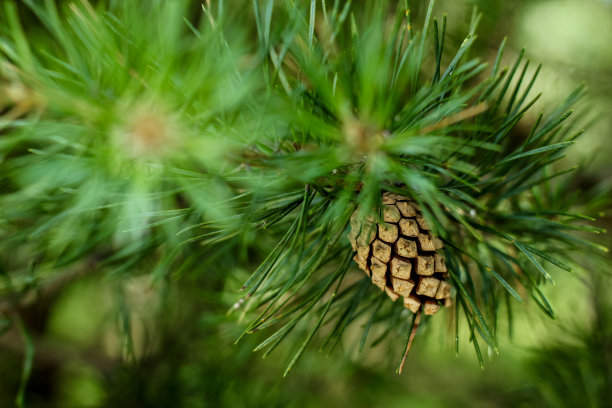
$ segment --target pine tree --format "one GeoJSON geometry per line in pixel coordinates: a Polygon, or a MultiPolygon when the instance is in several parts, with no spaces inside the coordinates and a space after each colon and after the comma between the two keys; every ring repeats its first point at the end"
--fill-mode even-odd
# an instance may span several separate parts
{"type": "MultiPolygon", "coordinates": [[[[4,2],[0,27],[0,161],[1,165],[0,230],[4,269],[0,293],[12,311],[32,292],[61,279],[76,264],[105,268],[113,278],[148,273],[160,291],[182,276],[214,277],[220,289],[234,279],[229,264],[253,270],[231,312],[249,321],[238,341],[258,330],[268,335],[256,348],[268,355],[300,328],[299,344],[285,374],[291,370],[316,336],[321,349],[333,351],[349,328],[362,323],[357,347],[404,338],[409,348],[420,319],[419,308],[412,313],[380,292],[358,269],[349,237],[351,217],[384,226],[385,193],[401,196],[413,201],[446,263],[453,306],[420,321],[422,327],[434,319],[452,319],[457,353],[460,336],[470,339],[480,364],[484,364],[482,345],[497,353],[497,315],[529,300],[551,317],[555,315],[540,287],[560,273],[600,269],[605,250],[592,235],[601,231],[590,223],[606,204],[606,190],[578,191],[573,187],[580,171],[562,161],[566,150],[578,141],[586,120],[570,111],[584,92],[579,88],[562,104],[539,114],[528,134],[518,126],[540,96],[531,93],[540,68],[531,75],[523,52],[509,68],[502,68],[503,42],[492,65],[472,56],[480,16],[475,12],[464,41],[455,49],[446,37],[446,18],[436,19],[433,0],[415,22],[408,4],[393,5],[370,1],[354,8],[350,2],[252,2],[252,12],[240,13],[242,2],[206,4],[196,20],[183,17],[192,13],[189,1],[72,3],[67,7],[29,0],[4,2]],[[465,321],[469,332],[459,331],[465,321]]],[[[405,348],[395,348],[398,363],[405,348]]],[[[22,326],[18,313],[12,322],[22,326]]]]}

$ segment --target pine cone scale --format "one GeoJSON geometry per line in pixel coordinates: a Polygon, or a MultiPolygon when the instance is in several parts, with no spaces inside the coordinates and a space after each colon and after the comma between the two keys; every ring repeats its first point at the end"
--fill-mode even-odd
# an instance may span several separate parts
{"type": "Polygon", "coordinates": [[[382,195],[383,210],[382,215],[383,222],[377,224],[372,216],[359,221],[356,211],[351,220],[351,228],[349,239],[353,248],[357,253],[353,258],[358,265],[371,279],[373,283],[382,290],[394,301],[400,297],[404,297],[404,306],[415,313],[422,307],[425,314],[434,314],[440,309],[440,303],[450,304],[451,286],[446,280],[448,275],[443,254],[437,252],[444,247],[442,241],[433,235],[417,204],[409,198],[387,192],[382,195]]]}

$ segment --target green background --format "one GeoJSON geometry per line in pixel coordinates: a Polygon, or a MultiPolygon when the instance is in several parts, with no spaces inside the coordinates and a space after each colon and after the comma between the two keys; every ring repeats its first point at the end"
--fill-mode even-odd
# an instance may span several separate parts
{"type": "MultiPolygon", "coordinates": [[[[610,406],[606,390],[612,389],[612,321],[609,292],[609,271],[595,271],[586,275],[559,274],[556,286],[547,285],[543,288],[558,316],[553,322],[541,313],[534,303],[515,309],[515,323],[511,331],[502,315],[498,326],[500,356],[489,350],[485,368],[481,369],[469,343],[460,341],[460,356],[455,356],[453,326],[441,317],[419,334],[409,356],[404,375],[397,376],[394,369],[401,354],[402,339],[358,352],[359,326],[346,333],[341,346],[331,354],[317,353],[314,346],[285,379],[282,374],[295,348],[289,341],[265,359],[251,351],[257,343],[257,333],[237,345],[233,343],[249,320],[238,313],[226,313],[239,298],[238,289],[250,271],[228,264],[219,271],[236,277],[225,281],[225,288],[206,276],[184,276],[160,294],[145,275],[116,282],[105,269],[96,270],[68,285],[59,284],[24,310],[23,317],[35,345],[34,365],[27,386],[26,407],[453,407],[610,406]]],[[[483,59],[493,60],[500,40],[508,36],[505,64],[510,64],[523,46],[532,62],[544,64],[536,88],[544,93],[532,115],[561,99],[583,81],[590,93],[576,108],[600,117],[566,159],[590,166],[581,182],[586,186],[608,178],[612,167],[612,84],[612,2],[601,0],[525,1],[463,1],[449,0],[436,3],[436,15],[448,14],[449,41],[456,45],[463,40],[474,4],[483,14],[477,43],[483,59]]],[[[9,330],[0,337],[0,407],[13,406],[22,373],[25,343],[17,330],[9,330]]],[[[610,227],[609,211],[600,221],[603,227],[610,227]]],[[[416,15],[424,7],[417,2],[416,15]]]]}

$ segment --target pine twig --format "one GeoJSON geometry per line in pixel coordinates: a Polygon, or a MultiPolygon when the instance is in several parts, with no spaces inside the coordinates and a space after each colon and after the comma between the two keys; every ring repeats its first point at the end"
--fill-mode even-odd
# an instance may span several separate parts
{"type": "Polygon", "coordinates": [[[420,322],[421,311],[419,310],[416,314],[412,326],[412,328],[407,346],[401,362],[397,372],[398,375],[401,375],[404,366],[413,341],[416,335],[420,322]]]}

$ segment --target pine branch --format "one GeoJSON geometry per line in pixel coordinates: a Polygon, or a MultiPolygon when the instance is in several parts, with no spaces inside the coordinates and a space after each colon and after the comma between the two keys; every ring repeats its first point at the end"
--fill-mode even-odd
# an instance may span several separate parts
{"type": "MultiPolygon", "coordinates": [[[[273,89],[289,84],[293,116],[286,132],[272,134],[266,150],[261,150],[255,179],[268,177],[274,191],[309,185],[316,193],[312,201],[325,210],[300,212],[299,223],[305,222],[310,232],[299,237],[300,247],[316,249],[330,244],[340,253],[351,253],[347,240],[338,240],[336,230],[329,230],[330,220],[341,229],[348,228],[348,218],[357,204],[363,217],[371,214],[378,219],[381,191],[395,192],[417,200],[429,223],[448,245],[444,251],[455,287],[457,299],[470,328],[469,336],[482,365],[484,360],[475,333],[496,351],[494,324],[502,298],[524,301],[517,291],[522,287],[547,315],[555,315],[538,286],[558,272],[545,264],[567,271],[575,271],[582,256],[599,256],[590,238],[578,238],[576,230],[600,231],[583,225],[581,214],[576,218],[559,216],[582,207],[584,200],[552,210],[564,201],[553,198],[545,187],[558,179],[571,180],[574,169],[552,171],[565,150],[575,143],[581,132],[571,134],[571,126],[563,127],[571,113],[567,110],[581,92],[573,93],[564,105],[547,116],[541,116],[528,138],[516,139],[516,127],[536,100],[528,97],[539,71],[525,84],[528,63],[521,53],[511,70],[499,70],[499,55],[489,78],[484,76],[485,65],[466,57],[475,39],[476,17],[467,38],[444,69],[441,62],[443,35],[434,21],[434,53],[422,52],[431,32],[416,34],[397,23],[391,32],[386,28],[384,7],[369,5],[362,15],[353,9],[350,20],[330,21],[326,10],[321,13],[320,31],[314,30],[312,13],[297,14],[293,7],[286,12],[291,31],[277,29],[284,59],[275,60],[273,79],[283,77],[282,84],[272,83],[273,89]]],[[[279,261],[268,266],[273,270],[255,292],[272,304],[282,300],[295,314],[305,310],[299,292],[313,300],[322,298],[330,286],[317,284],[330,277],[323,267],[305,274],[294,246],[287,246],[276,255],[279,261]],[[295,286],[296,291],[287,297],[286,291],[295,286]]],[[[323,344],[331,344],[339,339],[350,323],[369,311],[374,311],[367,324],[393,325],[393,315],[379,315],[378,296],[366,297],[364,290],[374,291],[364,276],[365,285],[348,285],[343,303],[335,295],[325,307],[331,334],[323,344]]],[[[269,309],[253,323],[259,328],[264,320],[280,324],[287,316],[283,308],[269,309]]],[[[301,314],[269,338],[278,342],[307,314],[301,314]]],[[[313,337],[313,331],[289,365],[292,367],[313,337]]],[[[298,206],[295,211],[282,214],[283,218],[294,219],[298,206]]],[[[320,319],[314,330],[324,330],[320,319]]],[[[423,26],[428,29],[430,11],[423,26]]]]}
{"type": "MultiPolygon", "coordinates": [[[[113,277],[149,271],[155,282],[190,273],[206,279],[216,273],[226,281],[237,278],[228,265],[239,263],[253,272],[243,286],[242,315],[253,319],[242,335],[260,331],[270,334],[256,347],[271,352],[300,329],[308,329],[287,369],[288,373],[318,336],[324,349],[331,353],[351,327],[364,323],[359,348],[407,335],[412,327],[407,310],[381,297],[368,278],[356,272],[347,235],[352,214],[381,222],[382,192],[392,192],[415,200],[433,233],[444,241],[444,253],[453,287],[456,348],[463,315],[478,359],[483,365],[482,343],[497,351],[496,319],[502,306],[531,299],[550,317],[555,315],[540,287],[561,272],[584,273],[583,258],[597,258],[605,250],[592,235],[603,232],[589,224],[605,206],[606,189],[583,193],[574,190],[579,170],[563,167],[562,157],[581,138],[571,109],[583,93],[580,88],[556,109],[539,115],[528,135],[518,129],[540,96],[531,94],[540,68],[529,78],[529,63],[521,51],[511,68],[501,68],[504,40],[492,68],[471,56],[479,18],[475,12],[464,41],[452,52],[446,36],[446,17],[439,24],[430,1],[419,31],[409,8],[390,9],[376,1],[354,9],[349,2],[293,2],[253,1],[251,20],[234,5],[205,6],[199,15],[190,15],[188,1],[100,2],[95,7],[85,1],[63,8],[50,1],[43,2],[4,2],[0,23],[0,153],[1,165],[0,226],[2,254],[22,248],[6,274],[27,289],[29,262],[35,259],[49,275],[88,257],[100,258],[113,277]],[[26,9],[36,23],[26,25],[22,16],[26,9]]],[[[425,316],[419,325],[426,327],[431,319],[425,316]]]]}

